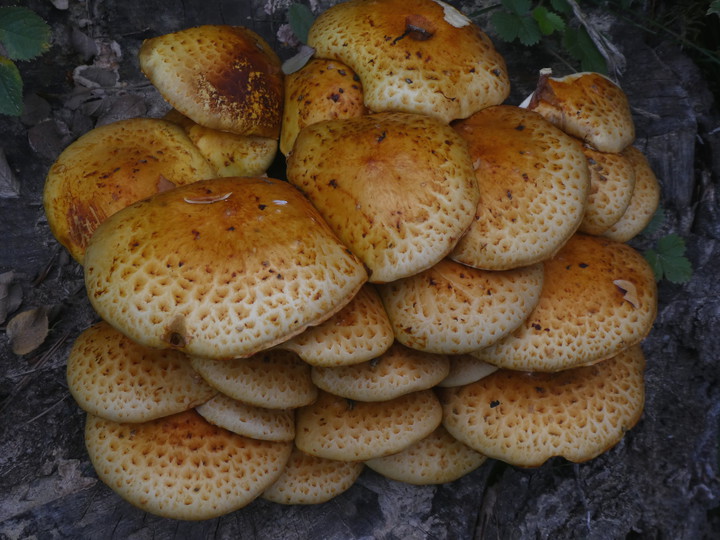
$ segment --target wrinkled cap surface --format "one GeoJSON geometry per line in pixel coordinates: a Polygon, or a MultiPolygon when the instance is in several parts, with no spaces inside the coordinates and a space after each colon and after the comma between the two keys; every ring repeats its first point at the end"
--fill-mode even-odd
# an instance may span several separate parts
{"type": "Polygon", "coordinates": [[[592,459],[616,444],[639,420],[644,406],[644,357],[640,346],[636,345],[619,353],[610,359],[588,366],[570,369],[554,373],[535,373],[506,370],[500,370],[472,384],[441,391],[444,414],[443,424],[453,436],[481,453],[517,466],[532,467],[539,466],[551,457],[561,456],[576,463],[592,459]]]}
{"type": "Polygon", "coordinates": [[[542,289],[544,270],[541,263],[517,269],[502,271],[489,271],[472,268],[445,258],[429,269],[414,275],[378,287],[398,341],[403,344],[414,349],[441,354],[464,354],[492,344],[518,327],[536,305],[542,289]]]}
{"type": "Polygon", "coordinates": [[[391,479],[416,485],[423,485],[440,484],[453,481],[472,471],[484,463],[487,457],[454,438],[442,425],[429,435],[400,452],[392,455],[372,459],[364,462],[369,468],[391,479]]]}
{"type": "Polygon", "coordinates": [[[191,359],[192,367],[212,386],[225,395],[250,405],[272,409],[281,409],[296,408],[313,402],[317,395],[317,389],[311,378],[311,367],[290,351],[271,350],[258,353],[248,358],[225,360],[217,360],[195,357],[191,359]]]}
{"type": "Polygon", "coordinates": [[[380,356],[393,344],[394,338],[393,330],[377,290],[370,284],[365,284],[347,305],[334,315],[321,324],[310,328],[288,341],[276,347],[293,351],[306,362],[314,366],[324,366],[328,367],[358,364],[380,356]]]}
{"type": "Polygon", "coordinates": [[[239,134],[256,135],[278,139],[283,103],[283,77],[279,58],[263,38],[248,28],[224,25],[203,25],[148,39],[143,42],[139,52],[139,60],[142,71],[170,105],[200,125],[239,134]]]}
{"type": "Polygon", "coordinates": [[[143,422],[184,411],[206,402],[218,392],[204,381],[191,366],[189,358],[182,352],[169,349],[153,349],[135,343],[105,322],[100,322],[84,330],[75,341],[67,359],[66,376],[69,390],[80,407],[93,415],[118,422],[143,422]]]}
{"type": "Polygon", "coordinates": [[[408,393],[431,388],[445,378],[449,372],[449,360],[446,355],[436,354],[414,350],[395,342],[387,351],[375,359],[356,365],[337,367],[313,367],[311,374],[313,382],[321,389],[339,396],[358,401],[386,401],[408,393]]]}
{"type": "Polygon", "coordinates": [[[432,390],[424,390],[381,402],[356,402],[321,391],[317,401],[310,405],[297,410],[296,423],[296,446],[303,452],[324,458],[345,461],[361,461],[398,452],[428,435],[440,425],[442,414],[440,403],[432,390]]]}
{"type": "Polygon", "coordinates": [[[380,283],[411,275],[431,266],[448,254],[471,223],[477,206],[479,194],[471,159],[464,141],[453,129],[427,116],[404,113],[380,113],[349,119],[328,121],[308,126],[300,132],[288,161],[287,179],[306,195],[338,236],[369,268],[370,281],[380,283]]]}
{"type": "Polygon", "coordinates": [[[363,101],[362,84],[353,70],[340,61],[317,59],[311,59],[301,70],[285,76],[285,101],[279,146],[282,153],[288,155],[291,151],[298,132],[305,126],[326,120],[357,117],[368,113],[363,101]]]}
{"type": "Polygon", "coordinates": [[[238,434],[255,439],[277,441],[293,441],[295,433],[294,412],[288,409],[271,409],[254,406],[231,398],[223,394],[219,394],[208,401],[196,407],[196,411],[208,421],[213,424],[238,434]]]}
{"type": "Polygon", "coordinates": [[[367,279],[363,265],[340,243],[307,200],[288,183],[265,178],[224,178],[203,181],[159,194],[116,213],[99,227],[88,246],[85,261],[85,279],[89,298],[98,315],[134,340],[149,347],[176,348],[194,356],[221,359],[249,356],[302,332],[307,326],[324,321],[350,301],[367,279]]]}
{"type": "Polygon", "coordinates": [[[60,155],[49,170],[44,187],[43,202],[50,229],[58,241],[67,248],[74,259],[82,264],[87,243],[99,224],[119,210],[151,195],[171,188],[216,176],[216,171],[182,130],[175,124],[158,119],[133,118],[94,128],[69,145],[60,155]]]}
{"type": "Polygon", "coordinates": [[[472,224],[450,255],[452,259],[470,266],[491,270],[506,270],[540,262],[550,257],[570,238],[582,221],[590,187],[588,164],[578,140],[566,134],[536,113],[515,106],[498,106],[485,109],[454,125],[458,133],[467,141],[481,195],[472,224]]]}
{"type": "Polygon", "coordinates": [[[464,118],[485,107],[502,103],[509,93],[510,85],[505,62],[485,33],[467,17],[446,3],[435,0],[351,0],[331,7],[318,16],[309,31],[308,44],[315,48],[317,57],[339,60],[350,66],[359,76],[363,85],[365,103],[373,112],[402,111],[430,115],[447,123],[454,119],[464,118]]]}
{"type": "Polygon", "coordinates": [[[621,242],[627,242],[639,234],[650,222],[659,205],[661,192],[660,185],[645,155],[638,148],[631,146],[621,153],[631,162],[635,175],[636,181],[629,205],[619,220],[603,233],[605,237],[621,242]]]}
{"type": "Polygon", "coordinates": [[[643,256],[629,245],[589,235],[576,234],[555,257],[545,263],[545,283],[537,306],[518,329],[495,344],[472,353],[477,358],[503,368],[527,371],[556,371],[593,363],[613,356],[629,346],[639,343],[650,331],[657,312],[657,288],[653,271],[643,256]]]}
{"type": "Polygon", "coordinates": [[[559,78],[551,77],[547,72],[541,71],[537,87],[527,107],[539,113],[564,131],[584,141],[599,151],[619,153],[635,141],[635,127],[627,96],[620,87],[606,77],[598,73],[588,72],[575,73],[559,78]]]}
{"type": "Polygon", "coordinates": [[[344,492],[353,485],[363,470],[363,462],[342,461],[332,460],[310,455],[294,448],[287,465],[278,479],[262,494],[262,498],[281,504],[317,504],[325,502],[344,492]]]}
{"type": "Polygon", "coordinates": [[[90,459],[99,478],[123,498],[144,511],[167,518],[183,520],[202,520],[221,516],[247,505],[255,499],[280,476],[292,451],[292,443],[263,441],[243,437],[208,423],[193,410],[140,424],[118,423],[88,415],[85,431],[85,441],[90,459]]]}

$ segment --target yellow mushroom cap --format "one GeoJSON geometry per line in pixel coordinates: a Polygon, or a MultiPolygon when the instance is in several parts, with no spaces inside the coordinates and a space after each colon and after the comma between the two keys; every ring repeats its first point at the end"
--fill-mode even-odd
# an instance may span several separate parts
{"type": "Polygon", "coordinates": [[[100,322],[83,331],[76,340],[68,356],[66,374],[69,390],[80,407],[93,415],[118,422],[143,422],[184,411],[206,402],[218,393],[193,370],[188,356],[179,351],[166,349],[152,349],[135,343],[105,322],[100,322]]]}
{"type": "Polygon", "coordinates": [[[368,460],[365,463],[369,468],[391,479],[416,485],[440,484],[454,481],[482,465],[488,458],[455,438],[441,425],[429,435],[400,452],[392,455],[368,460]]]}
{"type": "Polygon", "coordinates": [[[283,155],[288,155],[291,151],[298,133],[303,127],[325,120],[348,118],[364,115],[368,112],[363,101],[362,84],[353,70],[340,61],[317,59],[312,59],[300,70],[285,76],[285,97],[279,147],[283,155]]]}
{"type": "Polygon", "coordinates": [[[483,361],[470,354],[464,354],[460,355],[449,355],[450,365],[450,370],[447,376],[437,385],[440,387],[450,387],[461,386],[475,382],[499,369],[498,367],[483,361]]]}
{"type": "Polygon", "coordinates": [[[467,142],[471,157],[476,167],[476,176],[481,195],[472,224],[450,255],[452,259],[470,266],[491,270],[506,270],[540,262],[552,256],[576,231],[582,220],[590,187],[590,177],[587,161],[579,141],[568,135],[536,113],[514,106],[488,107],[453,126],[467,142]]]}
{"type": "Polygon", "coordinates": [[[308,34],[308,44],[315,49],[317,57],[339,60],[350,66],[359,76],[363,85],[365,103],[373,112],[402,111],[429,115],[447,123],[454,119],[466,117],[483,108],[503,102],[509,93],[510,85],[504,60],[485,33],[467,17],[451,6],[438,0],[349,0],[325,10],[314,22],[308,34]]]}
{"type": "Polygon", "coordinates": [[[385,353],[374,359],[360,364],[338,367],[313,367],[311,373],[312,381],[320,388],[335,395],[354,400],[371,402],[386,401],[413,392],[434,387],[449,374],[449,361],[446,355],[434,354],[411,349],[396,342],[385,353]]]}
{"type": "Polygon", "coordinates": [[[440,425],[442,414],[440,403],[432,390],[421,390],[384,402],[356,402],[321,391],[316,402],[296,411],[296,446],[303,452],[324,458],[345,461],[362,461],[398,452],[428,435],[440,425]]]}
{"type": "Polygon", "coordinates": [[[613,356],[629,346],[639,343],[650,331],[657,312],[657,289],[653,271],[643,256],[629,245],[590,235],[576,234],[554,257],[545,263],[545,283],[537,306],[517,330],[489,347],[481,349],[471,354],[482,360],[504,368],[527,371],[556,371],[593,363],[613,356]]]}
{"type": "Polygon", "coordinates": [[[44,187],[43,202],[50,229],[57,240],[66,247],[74,259],[82,264],[87,243],[99,224],[122,208],[161,191],[216,176],[217,172],[194,145],[180,127],[164,120],[145,118],[133,118],[101,126],[91,130],[69,145],[60,155],[49,170],[44,187]]]}
{"type": "Polygon", "coordinates": [[[287,465],[280,477],[260,496],[264,499],[281,504],[318,504],[326,502],[350,488],[355,482],[364,468],[363,462],[340,461],[328,459],[307,454],[294,447],[287,465]]]}
{"type": "Polygon", "coordinates": [[[293,351],[310,365],[328,367],[358,364],[380,356],[393,344],[394,338],[393,330],[377,290],[370,284],[365,284],[347,305],[323,323],[308,329],[286,342],[279,344],[277,348],[293,351]]]}
{"type": "Polygon", "coordinates": [[[537,87],[527,107],[539,113],[567,133],[579,138],[602,152],[619,153],[635,141],[635,127],[627,96],[618,85],[605,76],[598,73],[588,72],[575,73],[559,78],[551,77],[549,71],[543,70],[540,75],[537,87]]]}
{"type": "Polygon", "coordinates": [[[515,330],[530,313],[537,303],[542,289],[544,270],[541,263],[517,269],[501,271],[491,271],[472,268],[445,258],[429,269],[409,277],[378,286],[397,340],[410,348],[440,354],[459,354],[468,353],[489,345],[515,330]]]}
{"type": "Polygon", "coordinates": [[[252,502],[280,476],[292,451],[292,443],[254,440],[235,434],[206,422],[199,414],[192,410],[140,424],[118,423],[88,415],[85,431],[85,441],[90,459],[100,479],[127,501],[147,512],[168,518],[183,520],[204,520],[227,514],[252,502]]]}
{"type": "Polygon", "coordinates": [[[140,67],[151,82],[173,107],[200,125],[239,134],[254,135],[278,139],[279,134],[283,101],[283,77],[279,58],[263,38],[248,28],[224,25],[203,25],[144,40],[139,52],[140,67]]]}
{"type": "Polygon", "coordinates": [[[295,434],[295,423],[294,412],[290,409],[272,409],[254,406],[234,399],[224,394],[219,394],[208,401],[196,407],[196,411],[208,421],[213,424],[238,434],[255,439],[275,441],[293,441],[295,434]]]}
{"type": "Polygon", "coordinates": [[[101,224],[88,245],[85,260],[85,281],[90,301],[100,316],[132,339],[147,346],[176,348],[194,356],[221,359],[248,356],[273,346],[330,317],[352,299],[367,279],[363,265],[340,243],[307,200],[288,183],[265,178],[223,178],[199,182],[167,191],[123,209],[101,224]]]}
{"type": "Polygon", "coordinates": [[[659,204],[661,192],[659,183],[646,157],[638,148],[631,146],[624,150],[623,155],[631,162],[635,175],[636,181],[630,202],[625,212],[618,221],[603,233],[604,237],[620,242],[627,242],[640,233],[650,222],[659,204]]]}
{"type": "Polygon", "coordinates": [[[317,389],[311,378],[311,367],[292,352],[280,350],[271,350],[258,353],[248,358],[225,360],[217,360],[193,357],[191,361],[193,368],[212,386],[225,395],[250,405],[272,409],[283,409],[296,408],[313,402],[317,395],[317,389]]]}
{"type": "Polygon", "coordinates": [[[305,194],[339,237],[368,267],[371,282],[383,283],[413,274],[430,267],[448,254],[471,223],[477,206],[479,194],[471,159],[464,141],[452,128],[424,115],[403,113],[379,113],[348,119],[326,121],[308,126],[300,132],[288,160],[287,179],[305,194]]]}
{"type": "Polygon", "coordinates": [[[615,445],[640,418],[644,404],[644,374],[645,360],[640,346],[636,345],[619,353],[610,359],[592,365],[565,370],[554,373],[539,373],[505,370],[500,370],[470,385],[443,390],[440,397],[444,411],[443,424],[453,436],[481,453],[517,466],[532,467],[539,466],[551,457],[560,456],[575,462],[582,462],[593,458],[615,445]]]}
{"type": "Polygon", "coordinates": [[[598,235],[602,234],[619,221],[626,211],[630,203],[635,187],[635,172],[631,162],[623,153],[611,153],[599,152],[584,144],[583,150],[588,160],[590,175],[590,191],[583,220],[578,230],[585,233],[598,235]]]}

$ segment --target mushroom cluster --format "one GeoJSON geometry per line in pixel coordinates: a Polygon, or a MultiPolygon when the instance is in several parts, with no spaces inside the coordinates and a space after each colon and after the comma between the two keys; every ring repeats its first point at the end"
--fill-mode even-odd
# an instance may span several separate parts
{"type": "Polygon", "coordinates": [[[149,512],[176,519],[209,519],[242,507],[259,497],[285,504],[323,503],[352,486],[365,466],[396,480],[416,484],[448,483],[479,467],[489,457],[522,467],[538,466],[554,455],[578,462],[590,459],[616,444],[642,414],[644,358],[639,344],[654,324],[657,296],[653,273],[641,255],[626,243],[646,225],[658,202],[658,183],[642,153],[632,146],[634,130],[626,96],[614,82],[593,72],[560,78],[542,70],[535,93],[521,106],[506,105],[510,83],[505,63],[483,31],[456,9],[438,0],[348,0],[321,13],[308,33],[316,57],[297,72],[283,76],[278,57],[261,37],[240,26],[201,26],[146,40],[140,52],[140,67],[173,109],[164,119],[130,119],[92,130],[68,147],[48,172],[44,203],[52,232],[83,267],[88,297],[101,320],[78,336],[67,361],[68,388],[87,416],[85,443],[98,476],[125,499],[149,512]],[[286,180],[265,175],[278,150],[287,158],[286,180]]]}

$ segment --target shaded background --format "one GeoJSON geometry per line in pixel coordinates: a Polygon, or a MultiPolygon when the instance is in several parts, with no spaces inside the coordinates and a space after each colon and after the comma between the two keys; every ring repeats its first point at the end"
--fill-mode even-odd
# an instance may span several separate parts
{"type": "MultiPolygon", "coordinates": [[[[603,29],[626,57],[627,67],[618,80],[632,103],[638,135],[636,145],[647,155],[663,187],[663,205],[667,216],[659,235],[675,231],[686,239],[695,274],[683,286],[661,281],[658,320],[643,346],[648,360],[646,410],[639,424],[613,449],[593,461],[577,465],[557,458],[534,470],[517,469],[492,460],[459,481],[440,486],[415,487],[392,481],[366,470],[353,488],[325,505],[287,507],[259,500],[228,516],[200,523],[177,522],[146,514],[123,501],[97,479],[83,446],[84,416],[68,394],[64,372],[67,354],[74,338],[96,319],[86,299],[81,270],[50,235],[41,202],[43,181],[49,166],[65,146],[96,125],[132,116],[161,116],[168,108],[140,72],[136,53],[144,38],[200,24],[225,23],[249,26],[263,35],[284,59],[295,52],[276,36],[286,20],[287,1],[151,0],[27,1],[53,26],[53,47],[40,59],[19,64],[25,81],[26,109],[23,118],[0,117],[0,144],[16,183],[7,183],[0,198],[0,274],[11,271],[13,287],[23,302],[8,316],[37,307],[50,318],[50,333],[38,349],[21,357],[12,353],[5,332],[0,333],[0,538],[505,538],[699,538],[720,536],[718,449],[720,331],[720,204],[717,197],[720,168],[720,120],[712,97],[719,84],[712,67],[701,70],[693,52],[666,31],[644,32],[616,12],[587,10],[589,18],[603,29]]],[[[507,103],[517,103],[533,89],[539,68],[552,64],[557,74],[569,73],[573,68],[547,49],[510,46],[494,40],[506,57],[514,91],[507,103]]],[[[635,9],[653,7],[653,14],[682,36],[701,39],[709,24],[658,16],[676,7],[645,2],[635,9]]],[[[482,2],[465,1],[461,7],[470,14],[482,2]]],[[[334,2],[309,2],[316,11],[334,2]]],[[[654,238],[634,242],[641,249],[653,243],[654,238]]],[[[706,4],[694,2],[683,9],[706,9],[706,4]]]]}

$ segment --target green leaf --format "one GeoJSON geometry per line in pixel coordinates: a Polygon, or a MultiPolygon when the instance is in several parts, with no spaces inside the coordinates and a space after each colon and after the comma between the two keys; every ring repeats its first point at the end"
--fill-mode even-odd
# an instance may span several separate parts
{"type": "Polygon", "coordinates": [[[518,36],[519,41],[526,46],[532,46],[537,44],[541,39],[542,35],[537,22],[532,17],[520,17],[520,26],[518,36]]]}
{"type": "Polygon", "coordinates": [[[565,0],[551,0],[550,4],[554,10],[563,14],[566,15],[572,14],[572,8],[570,4],[565,0]]]}
{"type": "Polygon", "coordinates": [[[590,71],[607,74],[607,65],[605,60],[598,50],[584,27],[578,28],[566,28],[563,37],[563,45],[570,55],[579,60],[583,71],[590,71]]]}
{"type": "Polygon", "coordinates": [[[313,23],[315,18],[309,7],[303,4],[297,3],[292,3],[288,9],[288,21],[293,32],[300,42],[304,44],[307,43],[309,30],[313,23]]]}
{"type": "Polygon", "coordinates": [[[557,14],[546,9],[545,7],[539,6],[532,11],[532,16],[538,24],[540,30],[543,35],[549,35],[556,31],[561,32],[565,29],[565,24],[562,18],[557,14]]]}
{"type": "Polygon", "coordinates": [[[716,14],[720,16],[720,0],[715,0],[710,3],[710,4],[706,13],[707,15],[716,14]]]}
{"type": "Polygon", "coordinates": [[[22,80],[19,71],[14,63],[10,59],[0,56],[0,114],[18,116],[22,113],[23,108],[22,97],[22,80]]]}
{"type": "Polygon", "coordinates": [[[47,50],[50,44],[51,29],[42,18],[29,9],[22,7],[1,7],[0,12],[0,41],[4,46],[8,56],[14,60],[28,60],[34,58],[47,50]]]}
{"type": "Polygon", "coordinates": [[[490,21],[500,39],[509,43],[515,40],[518,36],[521,20],[521,16],[504,11],[497,11],[491,15],[490,21]]]}
{"type": "Polygon", "coordinates": [[[658,240],[657,244],[655,249],[648,249],[643,254],[646,259],[653,270],[658,281],[664,278],[673,283],[685,283],[692,277],[692,265],[685,255],[686,246],[684,240],[676,234],[670,234],[658,240]]]}
{"type": "Polygon", "coordinates": [[[501,2],[504,7],[513,13],[517,15],[523,15],[529,12],[531,7],[531,0],[502,0],[501,2]]]}

